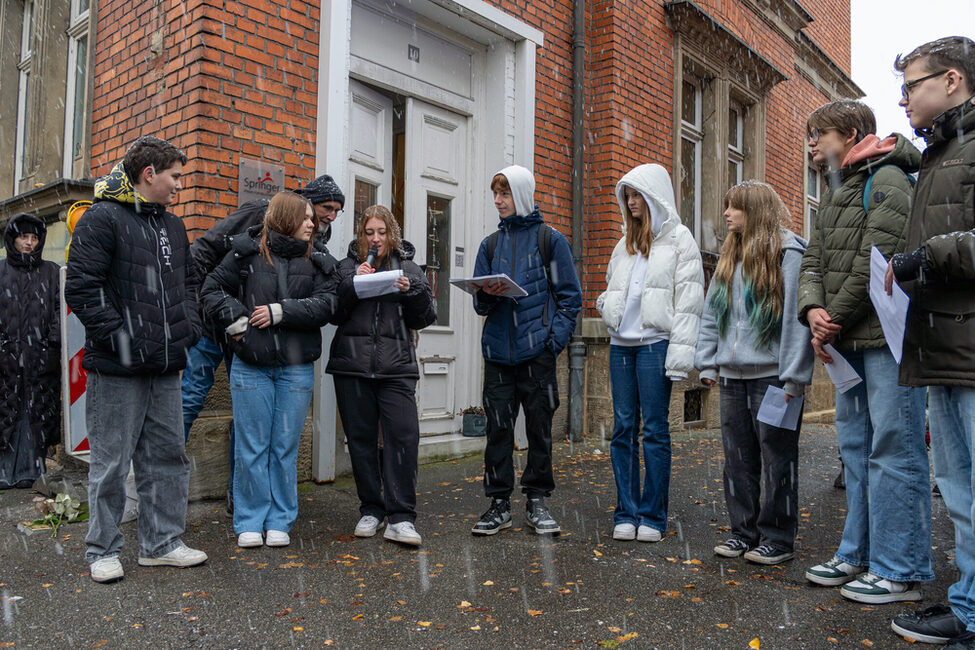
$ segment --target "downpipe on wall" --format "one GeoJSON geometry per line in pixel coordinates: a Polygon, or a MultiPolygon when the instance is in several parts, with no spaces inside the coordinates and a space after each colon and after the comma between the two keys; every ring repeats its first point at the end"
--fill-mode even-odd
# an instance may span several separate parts
{"type": "MultiPolygon", "coordinates": [[[[575,269],[581,287],[583,283],[582,266],[583,254],[583,194],[585,174],[584,162],[585,122],[584,89],[585,69],[585,0],[574,0],[573,56],[573,170],[572,199],[572,250],[575,269]]],[[[583,312],[579,312],[576,325],[569,347],[569,439],[575,442],[581,440],[584,428],[584,376],[586,353],[586,345],[582,339],[582,326],[583,312]]]]}

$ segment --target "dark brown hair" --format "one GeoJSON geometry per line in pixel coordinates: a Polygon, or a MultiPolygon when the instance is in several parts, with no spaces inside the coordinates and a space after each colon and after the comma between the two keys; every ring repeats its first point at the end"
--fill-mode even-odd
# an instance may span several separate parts
{"type": "Polygon", "coordinates": [[[141,174],[146,168],[151,166],[157,174],[171,168],[175,163],[186,164],[188,160],[186,155],[174,145],[167,141],[153,136],[142,136],[132,143],[126,152],[122,162],[126,174],[134,185],[141,181],[141,174]]]}
{"type": "MultiPolygon", "coordinates": [[[[271,199],[265,214],[264,223],[259,245],[261,253],[272,267],[273,265],[268,244],[268,234],[270,229],[291,238],[307,217],[307,211],[311,204],[308,200],[291,191],[280,191],[271,199]]],[[[305,259],[309,257],[313,249],[314,232],[304,254],[305,259]]]]}
{"type": "Polygon", "coordinates": [[[839,99],[825,104],[814,110],[807,120],[806,129],[807,136],[811,135],[813,130],[825,131],[831,129],[838,131],[842,135],[848,137],[856,131],[858,141],[867,135],[876,133],[876,121],[873,111],[866,105],[859,101],[850,99],[839,99]]]}
{"type": "Polygon", "coordinates": [[[895,59],[894,66],[897,71],[903,73],[908,66],[916,61],[920,61],[927,72],[934,72],[944,69],[955,69],[960,72],[964,79],[969,92],[975,92],[975,43],[970,38],[959,36],[952,36],[935,40],[921,45],[906,55],[898,55],[895,59]]]}

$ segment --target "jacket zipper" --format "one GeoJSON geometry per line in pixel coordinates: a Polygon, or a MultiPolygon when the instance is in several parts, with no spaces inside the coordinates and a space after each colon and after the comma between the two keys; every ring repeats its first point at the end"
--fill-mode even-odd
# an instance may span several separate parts
{"type": "Polygon", "coordinates": [[[160,249],[160,245],[158,231],[156,228],[156,221],[154,216],[150,216],[150,224],[152,228],[156,246],[155,254],[157,265],[159,286],[161,294],[160,296],[163,316],[164,348],[164,366],[163,371],[168,370],[169,361],[168,356],[169,337],[168,326],[168,320],[166,304],[165,288],[162,279],[162,270],[161,261],[159,257],[160,249]]]}
{"type": "Polygon", "coordinates": [[[380,319],[381,303],[377,301],[376,304],[373,322],[372,334],[373,344],[373,350],[371,355],[370,368],[370,378],[376,378],[376,356],[379,341],[378,330],[380,319]]]}
{"type": "MultiPolygon", "coordinates": [[[[509,304],[509,312],[510,330],[508,338],[509,346],[509,362],[513,364],[515,355],[514,348],[514,338],[516,330],[515,324],[514,307],[509,304]]],[[[511,233],[512,241],[512,250],[511,254],[512,268],[512,274],[515,275],[515,266],[517,258],[517,231],[513,229],[511,233]]]]}

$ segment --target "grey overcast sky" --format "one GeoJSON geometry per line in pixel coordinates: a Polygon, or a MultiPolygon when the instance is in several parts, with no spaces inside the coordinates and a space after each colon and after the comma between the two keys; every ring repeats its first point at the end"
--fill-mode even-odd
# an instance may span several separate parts
{"type": "MultiPolygon", "coordinates": [[[[902,108],[896,105],[900,98],[901,76],[893,69],[893,62],[897,54],[906,54],[922,43],[946,36],[959,35],[975,39],[975,0],[851,0],[852,46],[852,78],[865,94],[864,100],[876,113],[878,135],[883,136],[896,131],[913,138],[913,134],[902,108]]],[[[916,141],[917,146],[923,149],[923,141],[916,141]]]]}

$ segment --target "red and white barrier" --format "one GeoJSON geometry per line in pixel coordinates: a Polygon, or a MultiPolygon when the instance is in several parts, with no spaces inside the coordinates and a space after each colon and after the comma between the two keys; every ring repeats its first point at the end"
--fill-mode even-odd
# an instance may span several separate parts
{"type": "Polygon", "coordinates": [[[64,424],[64,446],[67,453],[83,460],[87,460],[89,449],[86,424],[86,403],[85,394],[87,373],[82,367],[85,339],[85,328],[77,317],[68,307],[64,299],[64,289],[67,269],[63,266],[60,271],[62,344],[61,354],[62,360],[62,385],[64,424]]]}

